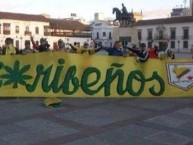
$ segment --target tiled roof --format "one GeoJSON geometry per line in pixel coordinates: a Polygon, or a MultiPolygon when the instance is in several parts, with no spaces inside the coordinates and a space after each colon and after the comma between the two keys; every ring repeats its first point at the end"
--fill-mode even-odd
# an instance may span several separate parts
{"type": "Polygon", "coordinates": [[[52,29],[56,29],[71,30],[79,30],[86,31],[90,31],[90,26],[88,25],[86,25],[77,20],[73,20],[57,19],[49,19],[50,24],[50,28],[52,29]]]}
{"type": "Polygon", "coordinates": [[[89,25],[86,25],[77,20],[72,20],[60,19],[56,19],[46,18],[45,16],[41,15],[24,14],[16,13],[4,12],[0,12],[0,19],[8,19],[13,20],[30,21],[45,22],[49,22],[50,24],[50,28],[55,29],[73,30],[91,31],[89,30],[91,30],[89,25]]]}
{"type": "Polygon", "coordinates": [[[0,19],[7,19],[14,20],[29,21],[33,21],[44,22],[48,22],[48,20],[45,16],[41,15],[24,14],[18,13],[3,12],[0,12],[0,19]]]}
{"type": "Polygon", "coordinates": [[[175,17],[169,18],[157,19],[145,20],[141,20],[137,21],[136,26],[139,26],[152,25],[168,24],[181,23],[186,23],[193,22],[193,16],[185,16],[183,17],[175,17]]]}

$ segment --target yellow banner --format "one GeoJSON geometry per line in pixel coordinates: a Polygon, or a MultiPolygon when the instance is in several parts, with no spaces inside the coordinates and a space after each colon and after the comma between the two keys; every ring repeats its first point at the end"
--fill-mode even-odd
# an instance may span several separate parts
{"type": "Polygon", "coordinates": [[[180,59],[170,60],[150,59],[144,63],[138,63],[134,57],[119,57],[99,55],[75,54],[56,52],[47,52],[43,53],[39,53],[23,55],[1,56],[0,65],[0,96],[3,97],[89,97],[93,98],[98,97],[122,97],[120,98],[133,97],[193,97],[193,59],[180,59]]]}

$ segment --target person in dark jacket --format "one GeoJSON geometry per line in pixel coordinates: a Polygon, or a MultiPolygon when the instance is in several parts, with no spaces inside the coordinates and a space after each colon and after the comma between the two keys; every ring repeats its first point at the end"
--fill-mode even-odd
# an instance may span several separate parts
{"type": "Polygon", "coordinates": [[[50,48],[50,46],[47,41],[46,38],[41,38],[40,41],[40,45],[38,46],[35,42],[33,38],[34,37],[31,37],[31,41],[33,45],[33,48],[39,52],[51,51],[50,50],[49,46],[50,48]]]}
{"type": "Polygon", "coordinates": [[[122,50],[122,43],[118,41],[115,41],[114,44],[114,46],[109,48],[107,47],[102,47],[102,49],[104,49],[107,53],[108,51],[108,55],[111,56],[125,56],[122,50]]]}
{"type": "Polygon", "coordinates": [[[145,43],[141,43],[140,47],[142,48],[138,49],[140,48],[126,48],[129,50],[133,52],[137,55],[137,61],[142,62],[146,62],[148,59],[148,55],[149,55],[148,51],[146,47],[146,44],[145,43]]]}

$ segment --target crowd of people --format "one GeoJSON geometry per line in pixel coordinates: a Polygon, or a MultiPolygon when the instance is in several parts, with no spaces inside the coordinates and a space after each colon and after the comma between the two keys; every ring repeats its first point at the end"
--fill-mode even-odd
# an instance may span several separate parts
{"type": "Polygon", "coordinates": [[[105,47],[100,43],[98,43],[94,41],[89,45],[89,44],[85,42],[82,46],[79,42],[75,42],[72,44],[66,43],[61,39],[60,38],[57,42],[57,49],[54,49],[54,50],[50,48],[50,45],[46,38],[42,38],[40,39],[40,43],[38,46],[35,42],[33,37],[30,37],[30,41],[25,41],[25,48],[21,49],[21,50],[15,47],[13,43],[13,39],[11,38],[6,38],[4,47],[0,49],[0,53],[4,55],[9,55],[22,54],[24,55],[30,53],[44,52],[51,51],[62,51],[68,53],[78,53],[80,54],[87,53],[91,55],[102,50],[107,52],[109,56],[121,56],[125,57],[130,56],[135,56],[139,62],[146,62],[149,58],[156,59],[158,58],[163,59],[167,58],[174,59],[175,57],[174,53],[168,48],[168,44],[164,42],[162,48],[161,52],[157,45],[148,49],[145,43],[141,43],[138,48],[134,45],[130,47],[126,46],[123,47],[123,43],[119,41],[115,41],[113,47],[105,47]]]}

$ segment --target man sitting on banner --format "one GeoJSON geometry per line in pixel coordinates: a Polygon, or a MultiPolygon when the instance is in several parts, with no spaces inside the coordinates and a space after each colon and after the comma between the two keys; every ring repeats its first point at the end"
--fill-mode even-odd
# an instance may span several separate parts
{"type": "Polygon", "coordinates": [[[147,48],[146,49],[146,44],[145,43],[141,43],[140,48],[141,49],[137,48],[130,48],[128,47],[127,49],[133,52],[137,55],[137,61],[142,62],[146,62],[148,59],[149,54],[147,48]]]}

